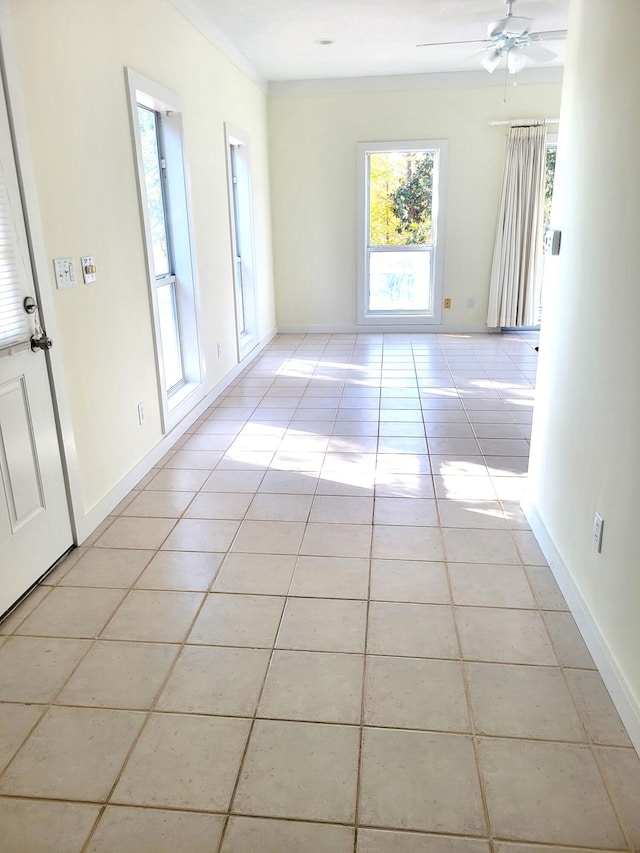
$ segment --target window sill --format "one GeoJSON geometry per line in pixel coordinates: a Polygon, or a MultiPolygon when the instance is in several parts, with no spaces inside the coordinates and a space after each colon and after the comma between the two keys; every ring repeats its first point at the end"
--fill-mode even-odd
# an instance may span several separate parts
{"type": "Polygon", "coordinates": [[[255,348],[259,342],[257,336],[253,335],[244,334],[240,336],[238,344],[238,351],[239,362],[242,362],[255,348]]]}
{"type": "Polygon", "coordinates": [[[389,325],[395,323],[402,325],[423,325],[430,324],[437,325],[441,324],[441,318],[427,312],[422,313],[418,312],[401,312],[381,312],[373,314],[367,314],[360,318],[359,323],[364,325],[368,324],[373,325],[389,325]]]}
{"type": "Polygon", "coordinates": [[[166,410],[164,420],[164,433],[166,434],[172,430],[204,396],[203,385],[199,382],[187,382],[176,390],[170,397],[166,398],[166,410]],[[196,393],[200,390],[200,394],[196,393]]]}

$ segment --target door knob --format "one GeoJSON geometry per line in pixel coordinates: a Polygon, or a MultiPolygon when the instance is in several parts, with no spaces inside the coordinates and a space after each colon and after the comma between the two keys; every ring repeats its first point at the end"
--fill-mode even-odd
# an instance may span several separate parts
{"type": "Polygon", "coordinates": [[[53,345],[53,341],[43,332],[41,336],[32,336],[30,340],[31,344],[31,350],[35,353],[38,349],[47,351],[51,349],[53,345]]]}
{"type": "MultiPolygon", "coordinates": [[[[38,350],[48,350],[52,348],[53,342],[46,334],[39,324],[37,317],[35,320],[35,334],[31,336],[30,341],[31,349],[34,353],[38,350]]],[[[30,315],[36,314],[38,307],[33,297],[27,295],[23,302],[23,306],[26,313],[30,315]]]]}

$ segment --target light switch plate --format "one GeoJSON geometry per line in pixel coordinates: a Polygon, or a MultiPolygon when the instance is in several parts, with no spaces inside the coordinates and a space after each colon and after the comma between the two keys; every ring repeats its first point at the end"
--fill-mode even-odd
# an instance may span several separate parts
{"type": "Polygon", "coordinates": [[[603,552],[602,551],[603,534],[604,522],[603,517],[596,511],[593,530],[593,548],[599,553],[603,552]]]}
{"type": "Polygon", "coordinates": [[[85,284],[94,283],[96,280],[96,269],[93,257],[89,256],[85,256],[81,258],[81,264],[84,282],[85,284]]]}
{"type": "Polygon", "coordinates": [[[57,289],[73,288],[76,284],[75,265],[73,258],[60,258],[54,260],[54,267],[57,289]]]}

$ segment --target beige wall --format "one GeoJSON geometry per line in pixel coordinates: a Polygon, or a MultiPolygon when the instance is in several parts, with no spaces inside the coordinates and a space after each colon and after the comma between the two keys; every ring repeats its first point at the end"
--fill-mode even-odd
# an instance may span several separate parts
{"type": "Polygon", "coordinates": [[[561,84],[510,87],[506,106],[502,104],[502,88],[496,87],[426,89],[422,91],[408,91],[278,96],[269,99],[269,120],[278,326],[347,326],[356,323],[357,207],[356,178],[356,143],[361,142],[430,139],[448,139],[449,155],[444,270],[444,296],[452,298],[452,308],[443,312],[443,325],[453,328],[485,328],[490,270],[503,171],[506,129],[487,125],[491,119],[522,117],[558,117],[561,84]],[[475,309],[466,309],[466,299],[475,297],[475,309]]]}
{"type": "Polygon", "coordinates": [[[86,512],[96,504],[160,441],[160,414],[153,353],[150,311],[124,69],[127,65],[180,95],[184,105],[184,139],[192,196],[192,220],[200,295],[200,328],[206,371],[206,389],[212,389],[236,363],[232,277],[223,122],[227,121],[246,132],[251,140],[251,148],[261,336],[275,326],[272,274],[266,112],[266,98],[165,0],[12,0],[12,16],[15,47],[48,258],[74,257],[78,268],[80,255],[94,255],[98,270],[97,284],[53,293],[60,338],[54,343],[62,350],[86,512]],[[145,403],[147,419],[142,428],[137,422],[137,403],[145,403]],[[217,357],[216,343],[222,346],[222,358],[217,357]]]}
{"type": "Polygon", "coordinates": [[[570,38],[565,75],[553,223],[564,232],[555,285],[545,304],[531,460],[531,497],[533,505],[596,624],[632,700],[640,724],[640,558],[638,496],[640,465],[640,336],[637,325],[640,314],[640,170],[638,166],[638,141],[640,137],[640,55],[637,49],[637,34],[640,30],[640,4],[634,0],[575,0],[569,28],[570,38]],[[595,510],[605,518],[603,550],[599,556],[591,546],[595,510]]]}

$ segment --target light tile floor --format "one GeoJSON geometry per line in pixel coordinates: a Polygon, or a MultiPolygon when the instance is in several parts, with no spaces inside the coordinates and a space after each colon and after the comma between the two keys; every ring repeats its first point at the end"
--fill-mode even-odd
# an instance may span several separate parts
{"type": "Polygon", "coordinates": [[[640,764],[519,506],[526,470],[536,364],[535,336],[308,335],[278,337],[119,506],[116,512],[0,625],[0,849],[5,853],[99,851],[171,853],[526,853],[565,850],[640,850],[640,764]]]}

